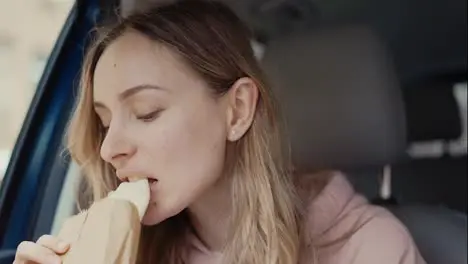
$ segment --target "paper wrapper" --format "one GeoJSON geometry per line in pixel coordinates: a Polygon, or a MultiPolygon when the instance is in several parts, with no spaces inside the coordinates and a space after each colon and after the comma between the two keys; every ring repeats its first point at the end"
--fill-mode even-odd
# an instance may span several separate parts
{"type": "Polygon", "coordinates": [[[141,228],[139,215],[136,207],[132,202],[116,199],[106,198],[93,204],[89,210],[72,217],[66,221],[58,237],[72,244],[69,251],[62,258],[63,264],[132,264],[136,263],[139,240],[141,228]]]}

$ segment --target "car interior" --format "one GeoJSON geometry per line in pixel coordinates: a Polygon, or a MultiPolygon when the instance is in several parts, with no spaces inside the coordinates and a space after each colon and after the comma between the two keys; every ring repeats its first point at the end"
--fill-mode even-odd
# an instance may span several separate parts
{"type": "MultiPolygon", "coordinates": [[[[384,187],[389,177],[412,177],[413,175],[397,175],[398,170],[389,170],[406,162],[407,131],[403,96],[391,57],[381,41],[366,26],[334,25],[303,32],[276,41],[266,50],[263,60],[265,68],[275,84],[279,86],[277,90],[286,116],[287,126],[292,143],[292,151],[295,163],[301,170],[312,171],[330,168],[339,168],[347,172],[351,180],[355,177],[380,178],[380,186],[384,187]]],[[[393,184],[380,191],[373,201],[390,209],[409,229],[427,263],[466,263],[466,214],[445,207],[401,199],[404,194],[393,184]]],[[[364,192],[366,187],[355,181],[355,187],[364,192]]]]}
{"type": "MultiPolygon", "coordinates": [[[[257,0],[245,1],[223,0],[235,10],[254,32],[252,44],[280,102],[286,124],[286,131],[291,141],[294,164],[302,171],[314,172],[329,168],[344,171],[356,189],[373,203],[387,208],[405,224],[426,261],[431,264],[467,264],[467,101],[466,97],[467,31],[466,1],[408,0],[383,1],[379,0],[257,0]]],[[[45,233],[56,234],[65,219],[76,212],[76,192],[81,183],[80,170],[67,156],[62,141],[68,117],[72,110],[76,92],[76,78],[84,49],[89,43],[91,30],[96,23],[106,23],[116,18],[116,12],[125,15],[163,1],[151,0],[112,1],[77,0],[53,51],[24,124],[0,189],[0,264],[13,262],[15,246],[22,240],[33,240],[45,233]]]]}

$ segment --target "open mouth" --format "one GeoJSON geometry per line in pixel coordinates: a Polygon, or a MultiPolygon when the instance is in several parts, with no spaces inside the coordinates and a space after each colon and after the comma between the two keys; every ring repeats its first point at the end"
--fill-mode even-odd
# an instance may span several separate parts
{"type": "Polygon", "coordinates": [[[148,179],[149,184],[151,185],[157,182],[159,180],[153,179],[148,179]]]}
{"type": "Polygon", "coordinates": [[[152,178],[140,177],[136,176],[135,177],[131,177],[125,178],[124,177],[123,182],[135,182],[141,180],[147,179],[150,186],[150,187],[154,185],[159,180],[152,178]]]}

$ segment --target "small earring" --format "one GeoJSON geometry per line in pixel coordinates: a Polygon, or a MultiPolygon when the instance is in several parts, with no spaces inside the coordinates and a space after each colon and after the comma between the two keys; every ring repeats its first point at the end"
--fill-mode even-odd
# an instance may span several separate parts
{"type": "Polygon", "coordinates": [[[236,134],[236,132],[237,131],[233,130],[231,132],[231,139],[233,140],[236,134]]]}

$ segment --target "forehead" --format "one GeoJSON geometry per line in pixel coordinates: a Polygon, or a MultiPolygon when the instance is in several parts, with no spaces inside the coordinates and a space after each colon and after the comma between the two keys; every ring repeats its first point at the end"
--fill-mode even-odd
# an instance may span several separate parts
{"type": "Polygon", "coordinates": [[[176,87],[185,81],[193,77],[188,68],[177,55],[164,46],[153,41],[138,33],[132,32],[127,32],[109,45],[103,53],[98,62],[94,74],[93,93],[96,100],[100,100],[113,94],[120,93],[129,88],[140,85],[146,85],[150,84],[165,87],[176,87]]]}

